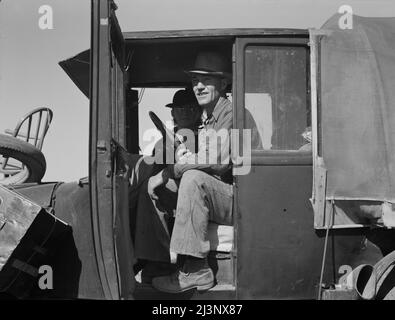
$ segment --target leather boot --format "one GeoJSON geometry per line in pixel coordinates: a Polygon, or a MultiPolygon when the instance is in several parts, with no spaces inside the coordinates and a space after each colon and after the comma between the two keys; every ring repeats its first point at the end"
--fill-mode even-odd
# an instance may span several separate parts
{"type": "Polygon", "coordinates": [[[207,259],[188,258],[183,268],[178,270],[174,273],[168,276],[157,277],[152,280],[152,286],[160,291],[171,293],[178,293],[193,289],[197,288],[196,289],[200,291],[211,289],[215,284],[213,270],[208,266],[207,259]]]}

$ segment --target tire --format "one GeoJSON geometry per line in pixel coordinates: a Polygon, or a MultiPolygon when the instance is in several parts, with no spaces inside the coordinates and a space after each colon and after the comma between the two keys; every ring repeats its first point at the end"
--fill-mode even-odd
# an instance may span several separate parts
{"type": "Polygon", "coordinates": [[[46,170],[46,161],[44,156],[42,152],[30,143],[21,140],[12,136],[0,134],[0,154],[6,157],[14,158],[24,164],[27,168],[29,173],[27,178],[24,182],[40,182],[44,175],[46,170]]]}

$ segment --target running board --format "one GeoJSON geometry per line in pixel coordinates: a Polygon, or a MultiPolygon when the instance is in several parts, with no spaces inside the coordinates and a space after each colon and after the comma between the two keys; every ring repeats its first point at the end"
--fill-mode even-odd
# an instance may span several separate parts
{"type": "Polygon", "coordinates": [[[136,283],[136,288],[133,295],[135,300],[232,300],[236,299],[236,291],[235,286],[227,284],[216,285],[212,288],[208,290],[203,292],[199,292],[195,289],[180,293],[174,294],[161,292],[157,290],[150,285],[146,284],[136,283]]]}

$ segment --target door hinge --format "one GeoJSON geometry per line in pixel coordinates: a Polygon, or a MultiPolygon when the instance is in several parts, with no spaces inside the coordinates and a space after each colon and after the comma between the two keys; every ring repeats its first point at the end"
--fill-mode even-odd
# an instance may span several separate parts
{"type": "Polygon", "coordinates": [[[103,153],[105,153],[107,150],[107,145],[105,140],[98,140],[97,144],[97,148],[98,152],[103,153]]]}

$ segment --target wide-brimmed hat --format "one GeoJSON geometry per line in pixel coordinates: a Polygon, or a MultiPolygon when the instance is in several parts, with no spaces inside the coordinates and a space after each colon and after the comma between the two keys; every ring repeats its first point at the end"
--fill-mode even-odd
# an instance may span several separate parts
{"type": "Polygon", "coordinates": [[[185,70],[189,74],[201,74],[218,76],[226,78],[231,78],[231,65],[226,57],[219,53],[214,51],[203,51],[197,54],[194,66],[191,70],[185,70]]]}
{"type": "Polygon", "coordinates": [[[166,107],[173,108],[184,108],[194,106],[198,107],[199,106],[197,101],[195,95],[192,90],[184,89],[180,90],[179,90],[174,94],[172,103],[166,104],[166,107]]]}

